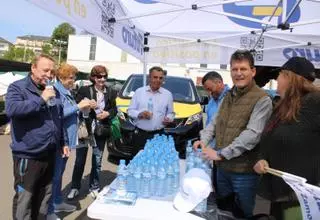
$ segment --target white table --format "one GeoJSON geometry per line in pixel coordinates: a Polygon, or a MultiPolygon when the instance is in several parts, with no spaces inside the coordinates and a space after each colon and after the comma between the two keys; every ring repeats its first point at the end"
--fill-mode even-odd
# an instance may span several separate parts
{"type": "MultiPolygon", "coordinates": [[[[172,201],[163,201],[148,199],[138,198],[135,205],[131,206],[111,204],[105,204],[99,201],[99,197],[88,207],[87,212],[88,217],[96,219],[129,220],[127,219],[134,220],[170,220],[202,220],[204,219],[189,213],[182,213],[174,209],[172,201]]],[[[99,194],[101,195],[109,189],[109,187],[105,187],[99,194]]]]}
{"type": "MultiPolygon", "coordinates": [[[[150,199],[138,198],[135,205],[131,206],[112,204],[106,204],[100,201],[99,195],[98,198],[88,207],[87,212],[88,217],[97,219],[128,220],[128,219],[135,220],[172,220],[202,220],[204,219],[189,213],[182,213],[176,210],[173,206],[173,201],[163,201],[150,199]]],[[[181,176],[183,176],[185,168],[184,160],[180,160],[180,164],[181,176]]],[[[98,194],[102,195],[109,190],[109,186],[107,186],[98,194]]]]}

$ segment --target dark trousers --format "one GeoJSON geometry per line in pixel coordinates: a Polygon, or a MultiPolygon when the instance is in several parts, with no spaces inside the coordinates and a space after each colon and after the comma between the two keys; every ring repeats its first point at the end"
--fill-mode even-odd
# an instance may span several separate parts
{"type": "Polygon", "coordinates": [[[55,166],[53,179],[52,193],[51,199],[49,200],[48,209],[48,214],[53,214],[54,212],[54,204],[60,204],[63,202],[62,187],[62,181],[63,175],[66,165],[68,158],[69,157],[65,157],[63,158],[60,152],[57,152],[56,155],[55,162],[55,166]]]}
{"type": "Polygon", "coordinates": [[[218,197],[222,198],[227,197],[234,193],[236,202],[239,206],[242,211],[247,218],[252,216],[255,203],[255,198],[257,186],[259,178],[259,175],[253,173],[247,174],[229,172],[225,171],[220,168],[217,168],[216,178],[217,177],[216,183],[217,185],[217,193],[218,197]]]}
{"type": "Polygon", "coordinates": [[[54,166],[55,156],[54,151],[52,154],[48,154],[47,158],[41,158],[41,160],[33,159],[28,159],[13,157],[14,186],[15,194],[13,200],[13,220],[32,219],[45,219],[47,214],[48,202],[51,196],[52,186],[52,180],[54,172],[54,166]]]}
{"type": "Polygon", "coordinates": [[[145,143],[146,143],[148,139],[152,139],[153,138],[155,134],[163,134],[164,132],[164,130],[163,129],[154,131],[145,131],[141,129],[137,128],[136,129],[134,133],[133,140],[133,155],[136,155],[140,150],[144,149],[145,143]]]}
{"type": "MultiPolygon", "coordinates": [[[[102,158],[105,146],[106,140],[106,138],[97,138],[96,136],[96,146],[92,146],[92,160],[90,177],[89,188],[90,191],[95,190],[100,190],[100,185],[99,176],[101,169],[102,158]]],[[[72,180],[72,184],[71,188],[74,188],[79,190],[81,187],[81,182],[83,174],[87,156],[88,149],[88,145],[84,146],[76,149],[76,159],[73,171],[72,180]]]]}

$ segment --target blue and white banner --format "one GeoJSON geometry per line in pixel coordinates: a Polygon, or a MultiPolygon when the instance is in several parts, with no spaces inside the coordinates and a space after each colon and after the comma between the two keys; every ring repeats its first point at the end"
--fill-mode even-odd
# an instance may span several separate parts
{"type": "Polygon", "coordinates": [[[143,41],[144,33],[127,20],[112,23],[108,21],[111,18],[118,18],[126,15],[122,7],[118,1],[112,0],[59,0],[27,0],[30,2],[66,20],[66,21],[76,25],[95,35],[100,37],[112,44],[118,47],[141,60],[143,59],[143,41]]]}
{"type": "Polygon", "coordinates": [[[318,187],[293,178],[287,177],[284,174],[283,178],[286,183],[294,190],[297,196],[298,197],[304,220],[316,220],[320,219],[320,188],[318,187]]]}

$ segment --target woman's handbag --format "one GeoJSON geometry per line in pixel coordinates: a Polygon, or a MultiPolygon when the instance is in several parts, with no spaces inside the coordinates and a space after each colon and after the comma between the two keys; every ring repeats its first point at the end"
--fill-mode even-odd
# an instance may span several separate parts
{"type": "Polygon", "coordinates": [[[104,124],[98,123],[96,123],[94,131],[94,134],[98,137],[110,137],[111,133],[111,130],[110,126],[104,124]]]}
{"type": "Polygon", "coordinates": [[[82,121],[79,123],[78,132],[78,137],[80,140],[87,139],[88,139],[89,135],[85,122],[86,121],[82,121]]]}

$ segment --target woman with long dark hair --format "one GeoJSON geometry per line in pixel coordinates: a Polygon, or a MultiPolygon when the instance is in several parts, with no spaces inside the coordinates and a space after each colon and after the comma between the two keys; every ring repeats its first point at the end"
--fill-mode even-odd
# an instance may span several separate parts
{"type": "Polygon", "coordinates": [[[300,176],[306,178],[310,184],[318,185],[320,182],[320,149],[319,145],[320,141],[320,90],[312,84],[315,78],[313,64],[304,58],[298,57],[294,57],[284,64],[277,79],[278,84],[277,91],[280,96],[280,98],[269,121],[266,126],[260,142],[261,149],[260,160],[255,164],[254,169],[258,174],[264,174],[260,186],[259,194],[263,197],[271,201],[271,214],[278,219],[283,219],[287,217],[284,214],[287,209],[300,206],[293,190],[280,178],[266,173],[266,168],[269,167],[300,176]]]}

